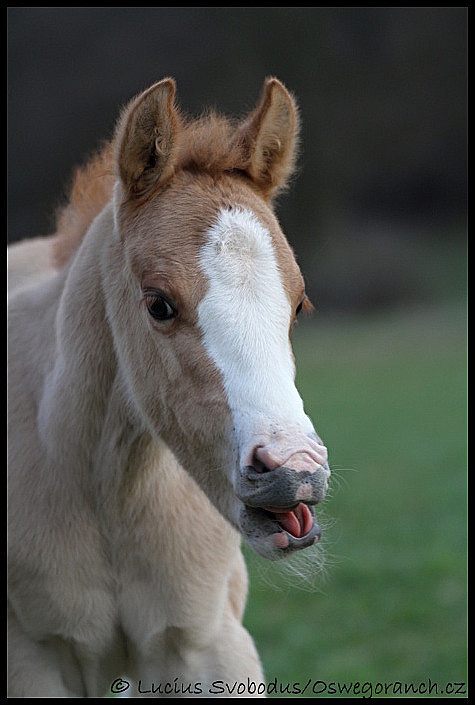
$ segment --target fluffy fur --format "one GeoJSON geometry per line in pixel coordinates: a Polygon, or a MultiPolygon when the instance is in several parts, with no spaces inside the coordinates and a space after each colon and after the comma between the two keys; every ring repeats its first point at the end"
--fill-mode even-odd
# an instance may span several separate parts
{"type": "MultiPolygon", "coordinates": [[[[264,678],[256,649],[242,622],[248,578],[239,543],[257,536],[261,552],[270,557],[277,553],[276,534],[288,552],[317,541],[316,528],[309,538],[290,542],[277,520],[265,522],[256,514],[251,524],[241,521],[243,502],[237,493],[244,449],[253,461],[253,433],[259,431],[260,455],[284,478],[284,488],[297,470],[317,477],[322,496],[328,475],[326,449],[311,429],[292,390],[291,412],[271,417],[263,403],[259,425],[235,434],[235,405],[221,368],[205,347],[199,309],[211,286],[201,255],[222,212],[251,212],[244,239],[262,229],[270,275],[286,318],[264,341],[267,354],[280,360],[286,349],[282,374],[293,376],[287,329],[304,294],[302,277],[270,206],[272,195],[282,188],[294,165],[297,120],[294,100],[275,78],[267,81],[255,112],[238,126],[215,116],[186,124],[174,105],[175,83],[165,78],[131,101],[120,118],[114,140],[75,177],[70,201],[59,215],[57,235],[12,247],[9,350],[9,543],[9,693],[11,697],[103,696],[116,678],[128,677],[131,696],[154,684],[170,682],[187,695],[187,687],[198,687],[205,696],[213,682],[261,682],[264,678]],[[168,320],[156,320],[148,309],[152,297],[166,297],[178,315],[168,320]],[[288,448],[289,427],[297,439],[288,448]]],[[[298,491],[308,500],[310,488],[298,481],[291,493],[274,500],[292,504],[298,491]]],[[[244,296],[236,283],[222,295],[244,296]]],[[[251,395],[254,408],[260,398],[251,395]]]]}

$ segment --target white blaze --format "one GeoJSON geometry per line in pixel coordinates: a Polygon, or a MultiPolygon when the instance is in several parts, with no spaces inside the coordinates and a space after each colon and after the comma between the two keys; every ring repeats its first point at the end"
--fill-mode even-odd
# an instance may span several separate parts
{"type": "Polygon", "coordinates": [[[205,349],[221,372],[229,406],[232,413],[240,449],[244,451],[252,439],[260,434],[268,436],[274,431],[294,427],[304,433],[312,433],[314,429],[304,411],[302,401],[294,383],[294,368],[289,339],[291,307],[283,285],[270,233],[250,210],[236,208],[220,211],[216,223],[208,230],[208,239],[201,251],[201,265],[209,281],[209,288],[198,309],[199,320],[205,349]]]}

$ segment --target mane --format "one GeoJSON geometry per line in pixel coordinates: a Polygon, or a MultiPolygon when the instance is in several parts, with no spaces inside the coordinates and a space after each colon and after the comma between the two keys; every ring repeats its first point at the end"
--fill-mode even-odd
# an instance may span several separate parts
{"type": "Polygon", "coordinates": [[[94,219],[101,211],[110,199],[115,181],[113,142],[109,142],[84,165],[77,168],[74,172],[67,204],[58,210],[56,217],[56,236],[53,246],[53,252],[54,262],[57,267],[63,267],[77,249],[94,219]]]}
{"type": "MultiPolygon", "coordinates": [[[[112,197],[113,187],[117,177],[115,165],[115,146],[113,141],[109,141],[83,165],[77,168],[74,173],[67,203],[59,209],[56,215],[56,237],[54,243],[54,261],[57,268],[65,265],[77,249],[93,221],[112,197]]],[[[225,172],[244,169],[246,165],[246,151],[239,140],[239,134],[233,121],[212,111],[200,117],[182,125],[178,140],[175,173],[181,170],[199,171],[208,173],[215,178],[225,172]]]]}

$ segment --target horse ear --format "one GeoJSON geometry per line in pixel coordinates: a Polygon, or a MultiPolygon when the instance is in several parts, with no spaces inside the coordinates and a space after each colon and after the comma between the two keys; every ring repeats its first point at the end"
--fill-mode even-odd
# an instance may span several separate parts
{"type": "Polygon", "coordinates": [[[126,107],[118,124],[116,132],[116,155],[119,175],[128,193],[131,198],[142,198],[146,196],[172,174],[179,122],[179,116],[174,104],[174,98],[176,86],[173,78],[165,78],[134,98],[126,107]]]}
{"type": "Polygon", "coordinates": [[[295,167],[298,145],[299,123],[298,110],[295,100],[278,79],[271,77],[265,81],[257,107],[238,129],[238,140],[243,144],[248,160],[245,170],[252,179],[260,188],[266,197],[272,198],[278,191],[285,187],[295,167]]]}

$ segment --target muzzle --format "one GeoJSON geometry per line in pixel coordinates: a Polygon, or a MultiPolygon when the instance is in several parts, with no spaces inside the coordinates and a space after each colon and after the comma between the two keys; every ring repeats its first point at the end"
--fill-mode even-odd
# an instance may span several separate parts
{"type": "Polygon", "coordinates": [[[235,487],[236,494],[243,504],[239,520],[240,530],[256,552],[268,558],[277,558],[317,543],[321,536],[321,530],[317,522],[314,506],[323,500],[327,490],[330,473],[326,449],[317,437],[300,436],[289,443],[289,438],[277,438],[265,446],[261,445],[254,448],[252,465],[245,466],[241,471],[235,487]],[[285,464],[275,465],[285,456],[285,464]]]}

